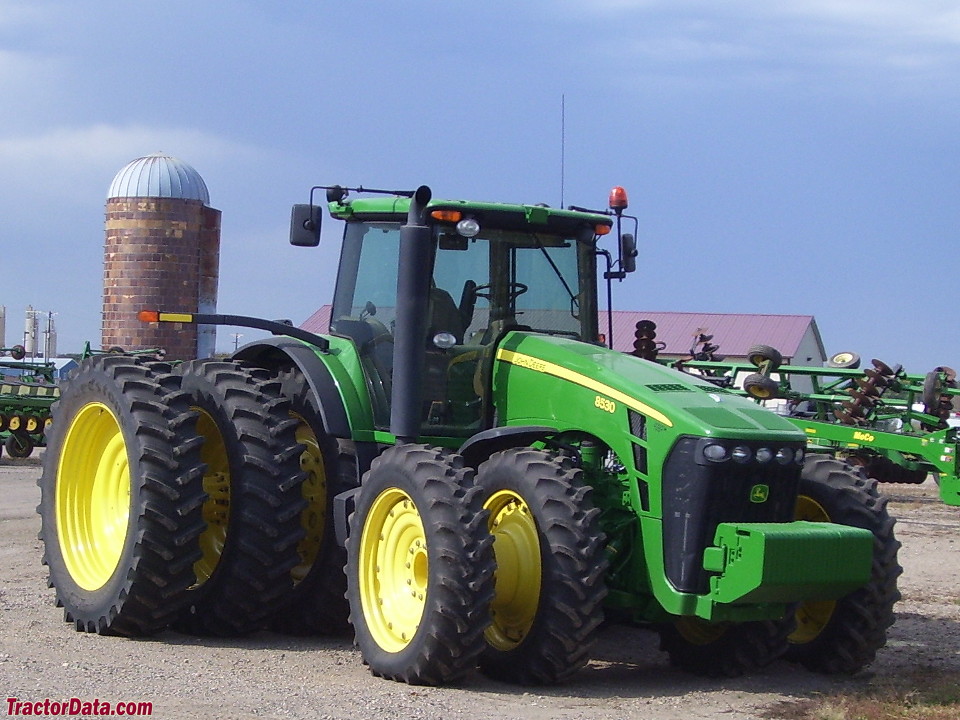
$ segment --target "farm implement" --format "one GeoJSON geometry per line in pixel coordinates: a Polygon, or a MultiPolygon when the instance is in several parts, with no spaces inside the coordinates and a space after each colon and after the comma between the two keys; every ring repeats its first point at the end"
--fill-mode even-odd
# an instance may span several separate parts
{"type": "Polygon", "coordinates": [[[828,360],[826,368],[783,365],[781,354],[772,347],[761,345],[752,347],[745,362],[734,362],[698,359],[695,352],[688,358],[669,362],[674,368],[697,374],[725,391],[740,393],[777,412],[805,433],[810,451],[827,454],[859,467],[871,478],[887,483],[921,483],[931,474],[939,485],[940,498],[947,504],[960,507],[960,427],[954,426],[954,401],[960,393],[955,370],[942,365],[923,375],[906,373],[900,365],[891,366],[875,358],[869,367],[860,369],[860,358],[852,352],[838,353],[828,360]]]}
{"type": "MultiPolygon", "coordinates": [[[[54,365],[47,363],[25,365],[21,363],[0,360],[0,441],[7,454],[14,458],[25,458],[31,455],[34,448],[44,446],[47,431],[51,422],[51,407],[59,395],[59,388],[54,382],[53,375],[54,365]],[[11,371],[15,370],[17,374],[4,374],[5,369],[11,371]]],[[[19,345],[11,349],[11,357],[24,357],[18,351],[19,345]]]]}

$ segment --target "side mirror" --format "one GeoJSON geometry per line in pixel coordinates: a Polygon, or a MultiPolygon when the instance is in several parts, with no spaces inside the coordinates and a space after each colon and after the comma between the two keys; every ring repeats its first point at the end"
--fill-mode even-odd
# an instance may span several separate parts
{"type": "Polygon", "coordinates": [[[290,244],[302,247],[315,247],[319,245],[320,240],[321,212],[318,206],[310,204],[296,204],[292,206],[290,232],[290,244]]]}
{"type": "Polygon", "coordinates": [[[636,269],[636,258],[638,253],[634,236],[628,233],[622,233],[620,239],[621,263],[621,270],[627,273],[633,273],[636,269]]]}

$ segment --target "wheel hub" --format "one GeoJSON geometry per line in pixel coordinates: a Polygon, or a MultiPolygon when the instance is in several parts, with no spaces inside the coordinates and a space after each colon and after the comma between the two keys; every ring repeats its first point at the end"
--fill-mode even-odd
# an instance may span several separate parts
{"type": "Polygon", "coordinates": [[[372,504],[360,539],[360,595],[364,617],[372,636],[380,647],[389,652],[399,652],[407,646],[417,632],[425,609],[429,579],[429,558],[425,531],[418,509],[409,495],[397,488],[389,488],[381,493],[372,504]]]}
{"type": "Polygon", "coordinates": [[[74,581],[84,590],[93,591],[102,587],[109,581],[119,564],[125,544],[129,524],[131,488],[129,467],[125,443],[119,423],[111,410],[103,403],[90,403],[79,410],[67,431],[59,464],[55,503],[60,550],[67,570],[74,581]]]}
{"type": "Polygon", "coordinates": [[[208,497],[203,506],[203,517],[207,525],[199,540],[202,553],[201,557],[194,565],[194,569],[197,585],[201,585],[211,577],[221,557],[226,541],[229,519],[230,497],[230,471],[225,442],[213,418],[204,410],[194,407],[199,413],[197,424],[197,431],[204,439],[201,456],[207,467],[203,480],[203,488],[208,497]]]}
{"type": "Polygon", "coordinates": [[[494,494],[484,506],[490,511],[490,531],[494,537],[494,552],[497,564],[495,575],[495,592],[491,607],[492,624],[484,631],[488,642],[498,649],[508,650],[520,644],[530,630],[536,617],[540,597],[542,569],[539,536],[535,520],[528,506],[518,494],[504,490],[494,494]]]}

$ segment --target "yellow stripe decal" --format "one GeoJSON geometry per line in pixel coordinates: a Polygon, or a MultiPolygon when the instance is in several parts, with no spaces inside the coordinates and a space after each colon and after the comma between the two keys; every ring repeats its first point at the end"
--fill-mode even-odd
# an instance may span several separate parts
{"type": "Polygon", "coordinates": [[[159,322],[174,322],[193,323],[193,315],[188,313],[159,313],[159,322]]]}
{"type": "Polygon", "coordinates": [[[503,349],[499,349],[496,356],[498,360],[563,379],[604,395],[660,422],[669,427],[673,426],[672,421],[665,415],[659,411],[611,387],[586,376],[563,367],[531,356],[503,349]]]}

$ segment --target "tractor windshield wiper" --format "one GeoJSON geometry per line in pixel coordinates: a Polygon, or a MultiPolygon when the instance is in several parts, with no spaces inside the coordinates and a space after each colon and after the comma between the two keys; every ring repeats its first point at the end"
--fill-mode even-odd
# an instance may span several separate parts
{"type": "Polygon", "coordinates": [[[549,264],[567,292],[571,302],[571,317],[578,318],[579,302],[559,268],[552,257],[550,256],[538,235],[534,234],[531,236],[536,243],[538,248],[546,259],[549,264]]]}

